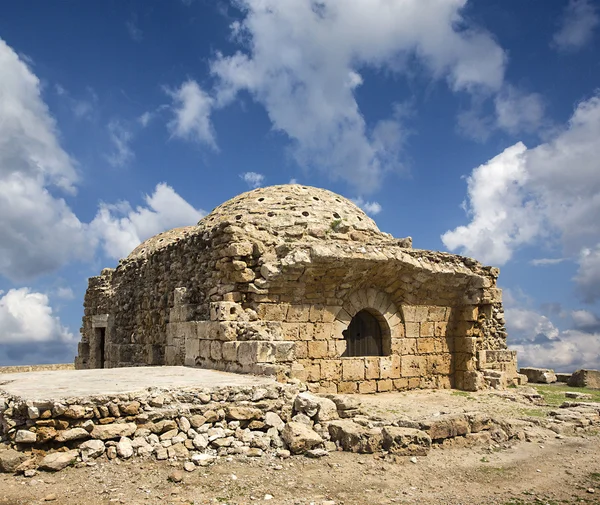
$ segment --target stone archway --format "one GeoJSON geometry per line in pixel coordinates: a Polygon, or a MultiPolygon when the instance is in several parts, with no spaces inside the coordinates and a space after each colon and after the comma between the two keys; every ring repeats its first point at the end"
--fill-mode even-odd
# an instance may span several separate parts
{"type": "Polygon", "coordinates": [[[352,319],[347,329],[342,332],[346,343],[346,349],[341,357],[384,356],[384,335],[389,336],[389,329],[381,316],[379,318],[368,309],[363,309],[356,314],[352,319]]]}
{"type": "MultiPolygon", "coordinates": [[[[404,319],[400,310],[386,293],[373,288],[355,291],[351,294],[337,314],[334,323],[334,338],[340,339],[344,338],[344,333],[349,327],[354,317],[362,311],[366,311],[378,322],[381,333],[381,356],[388,356],[392,354],[393,342],[397,342],[405,336],[404,325],[404,319]]],[[[349,356],[344,351],[343,356],[349,356]]]]}

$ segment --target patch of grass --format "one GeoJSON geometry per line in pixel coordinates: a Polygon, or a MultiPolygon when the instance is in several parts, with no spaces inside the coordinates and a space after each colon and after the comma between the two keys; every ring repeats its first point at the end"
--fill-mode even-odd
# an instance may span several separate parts
{"type": "Polygon", "coordinates": [[[330,225],[330,229],[335,232],[337,232],[342,222],[342,219],[336,219],[332,221],[330,225]]]}
{"type": "Polygon", "coordinates": [[[463,391],[455,390],[451,392],[452,396],[458,396],[466,398],[470,400],[475,400],[475,399],[469,392],[465,391],[463,391]]]}
{"type": "Polygon", "coordinates": [[[551,406],[560,406],[565,401],[577,401],[565,397],[565,392],[576,392],[591,395],[591,400],[583,400],[590,402],[600,402],[600,390],[596,390],[579,387],[572,387],[565,385],[559,385],[556,384],[552,385],[536,385],[534,386],[540,395],[542,395],[547,404],[551,406]]]}
{"type": "Polygon", "coordinates": [[[520,414],[526,416],[535,417],[539,417],[543,418],[547,416],[547,412],[541,409],[529,408],[524,408],[519,410],[520,414]]]}

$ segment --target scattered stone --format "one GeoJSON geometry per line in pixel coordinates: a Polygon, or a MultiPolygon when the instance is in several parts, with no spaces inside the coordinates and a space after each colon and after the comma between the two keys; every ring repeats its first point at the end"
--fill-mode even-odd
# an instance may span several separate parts
{"type": "Polygon", "coordinates": [[[301,453],[314,447],[321,444],[323,441],[322,437],[313,430],[303,424],[292,421],[286,424],[282,431],[281,435],[283,439],[292,453],[297,454],[301,453]]]}
{"type": "Polygon", "coordinates": [[[431,437],[426,433],[416,429],[387,426],[382,429],[383,444],[383,448],[392,454],[403,456],[424,456],[429,452],[431,445],[431,437]]]}
{"type": "Polygon", "coordinates": [[[17,451],[13,449],[6,450],[0,451],[0,471],[6,473],[14,473],[19,465],[29,458],[25,453],[17,451]]]}
{"type": "Polygon", "coordinates": [[[324,449],[319,448],[317,449],[312,449],[305,452],[304,455],[310,458],[316,459],[328,456],[328,452],[324,449]]]}
{"type": "Polygon", "coordinates": [[[582,393],[576,392],[569,391],[565,392],[565,397],[568,398],[583,400],[590,400],[593,398],[591,394],[582,393]]]}
{"type": "Polygon", "coordinates": [[[43,501],[50,502],[48,501],[53,501],[57,500],[57,495],[55,494],[47,494],[43,499],[43,501]]]}
{"type": "Polygon", "coordinates": [[[184,476],[182,472],[178,470],[174,470],[169,474],[168,479],[170,481],[175,483],[179,483],[183,481],[184,476]]]}
{"type": "Polygon", "coordinates": [[[56,437],[56,442],[67,442],[82,439],[89,438],[90,435],[87,430],[82,428],[78,427],[67,430],[59,431],[56,437]]]}
{"type": "Polygon", "coordinates": [[[92,459],[96,458],[102,455],[105,451],[105,444],[100,440],[89,440],[82,443],[79,447],[81,454],[83,460],[92,459]]]}
{"type": "Polygon", "coordinates": [[[328,430],[332,441],[337,443],[346,451],[360,453],[373,453],[379,451],[382,446],[382,437],[381,428],[369,428],[358,424],[351,420],[332,421],[328,426],[328,430]]]}
{"type": "Polygon", "coordinates": [[[42,459],[39,464],[39,469],[43,470],[52,471],[59,471],[76,462],[77,458],[79,454],[78,450],[71,450],[66,452],[58,452],[49,454],[42,459]]]}
{"type": "Polygon", "coordinates": [[[573,373],[569,379],[567,383],[569,386],[576,387],[586,387],[596,389],[600,389],[600,370],[592,370],[580,369],[573,373]]]}
{"type": "Polygon", "coordinates": [[[115,459],[117,456],[117,451],[115,446],[111,446],[106,449],[106,454],[108,459],[111,460],[115,459]]]}
{"type": "Polygon", "coordinates": [[[124,459],[127,459],[133,456],[134,450],[132,445],[132,441],[127,437],[122,437],[117,444],[116,448],[118,456],[124,459]]]}
{"type": "Polygon", "coordinates": [[[37,470],[33,469],[29,469],[24,471],[24,477],[30,478],[35,476],[37,474],[37,470]]]}
{"type": "Polygon", "coordinates": [[[125,423],[121,424],[95,425],[91,433],[92,438],[102,440],[108,440],[132,436],[135,432],[137,427],[135,423],[125,423]]]}
{"type": "Polygon", "coordinates": [[[27,430],[18,430],[15,436],[15,442],[25,444],[34,444],[37,440],[37,434],[27,430]]]}
{"type": "Polygon", "coordinates": [[[208,454],[206,454],[202,453],[204,454],[196,454],[192,455],[192,461],[197,465],[203,467],[209,466],[211,464],[215,462],[216,458],[215,456],[208,454]]]}
{"type": "Polygon", "coordinates": [[[273,427],[279,429],[277,430],[282,430],[285,425],[285,424],[281,418],[277,413],[271,412],[267,412],[265,416],[264,424],[267,426],[273,427]]]}
{"type": "Polygon", "coordinates": [[[196,467],[196,465],[192,462],[189,461],[185,462],[183,466],[185,471],[190,472],[191,472],[195,471],[196,467]]]}
{"type": "Polygon", "coordinates": [[[553,383],[557,381],[557,377],[553,370],[549,369],[541,368],[527,367],[519,369],[519,373],[527,376],[529,382],[536,383],[553,383]]]}

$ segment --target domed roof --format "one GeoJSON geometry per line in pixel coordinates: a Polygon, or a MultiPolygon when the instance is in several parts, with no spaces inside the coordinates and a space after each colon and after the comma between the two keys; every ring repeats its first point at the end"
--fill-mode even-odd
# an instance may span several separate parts
{"type": "Polygon", "coordinates": [[[297,236],[304,235],[304,231],[316,228],[326,230],[359,231],[378,235],[382,234],[374,221],[365,214],[359,207],[349,200],[328,190],[296,184],[288,184],[259,188],[239,195],[218,206],[197,224],[207,227],[212,227],[222,222],[237,223],[241,226],[250,224],[259,229],[265,229],[278,234],[286,231],[288,235],[297,236]]]}
{"type": "Polygon", "coordinates": [[[172,229],[158,234],[148,239],[140,244],[131,252],[127,258],[127,260],[134,260],[148,257],[158,250],[163,248],[172,243],[177,242],[193,233],[197,228],[196,226],[186,226],[172,229]]]}

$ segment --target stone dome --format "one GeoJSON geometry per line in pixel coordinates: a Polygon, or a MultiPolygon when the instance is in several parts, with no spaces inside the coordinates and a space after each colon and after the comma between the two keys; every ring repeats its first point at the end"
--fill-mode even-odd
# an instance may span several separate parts
{"type": "Polygon", "coordinates": [[[382,235],[374,221],[369,217],[355,204],[349,200],[328,190],[296,184],[289,184],[259,188],[239,195],[221,204],[197,224],[209,228],[224,222],[245,227],[251,225],[258,229],[266,230],[276,235],[300,238],[306,234],[314,237],[318,229],[322,233],[330,231],[344,233],[358,232],[365,236],[382,235]]]}
{"type": "Polygon", "coordinates": [[[133,260],[147,258],[155,252],[192,234],[196,230],[197,226],[186,226],[172,229],[158,234],[146,240],[139,245],[128,255],[127,260],[133,260]]]}

